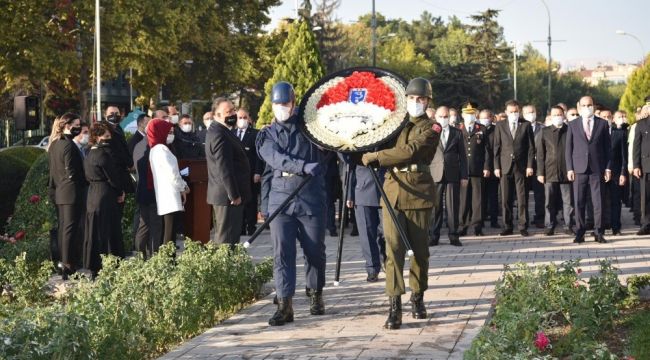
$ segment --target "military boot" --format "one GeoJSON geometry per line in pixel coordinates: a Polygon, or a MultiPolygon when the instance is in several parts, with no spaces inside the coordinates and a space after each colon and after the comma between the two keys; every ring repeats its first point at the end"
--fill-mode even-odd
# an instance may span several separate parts
{"type": "Polygon", "coordinates": [[[313,289],[308,289],[307,292],[310,298],[310,311],[311,315],[322,315],[325,313],[325,309],[322,295],[322,291],[317,291],[313,289]]]}
{"type": "Polygon", "coordinates": [[[269,321],[269,325],[274,326],[281,326],[294,321],[293,311],[292,304],[292,300],[291,296],[286,298],[278,298],[278,307],[275,313],[269,321]]]}
{"type": "Polygon", "coordinates": [[[399,329],[402,323],[402,315],[401,296],[389,296],[390,309],[388,318],[385,323],[384,328],[389,329],[399,329]]]}
{"type": "Polygon", "coordinates": [[[423,293],[415,293],[414,291],[411,295],[412,314],[413,318],[418,319],[427,319],[427,312],[424,304],[423,297],[423,293]]]}

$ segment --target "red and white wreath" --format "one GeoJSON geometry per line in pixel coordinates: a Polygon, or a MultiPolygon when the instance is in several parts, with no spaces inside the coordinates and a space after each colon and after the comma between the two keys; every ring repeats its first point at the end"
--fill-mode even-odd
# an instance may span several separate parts
{"type": "Polygon", "coordinates": [[[377,76],[371,71],[356,71],[346,77],[340,76],[333,78],[317,88],[310,96],[305,106],[304,117],[306,130],[323,143],[342,150],[353,150],[377,143],[396,130],[401,124],[406,114],[405,91],[401,82],[390,76],[377,76]]]}

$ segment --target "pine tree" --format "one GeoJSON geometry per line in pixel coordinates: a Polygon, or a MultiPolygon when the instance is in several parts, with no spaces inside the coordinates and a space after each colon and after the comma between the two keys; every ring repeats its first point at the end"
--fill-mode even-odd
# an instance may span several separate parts
{"type": "Polygon", "coordinates": [[[627,86],[620,102],[619,108],[625,110],[627,113],[627,117],[631,122],[635,122],[635,116],[637,109],[645,104],[645,99],[650,93],[650,55],[645,60],[644,64],[631,75],[628,80],[627,86]]]}
{"type": "Polygon", "coordinates": [[[271,90],[274,84],[280,81],[286,81],[292,84],[296,93],[296,106],[298,106],[301,98],[309,88],[324,76],[324,68],[315,38],[308,22],[304,21],[299,21],[291,25],[287,39],[284,44],[281,51],[275,58],[273,75],[266,83],[264,88],[266,96],[259,113],[257,124],[258,127],[271,123],[273,119],[270,96],[271,90]]]}

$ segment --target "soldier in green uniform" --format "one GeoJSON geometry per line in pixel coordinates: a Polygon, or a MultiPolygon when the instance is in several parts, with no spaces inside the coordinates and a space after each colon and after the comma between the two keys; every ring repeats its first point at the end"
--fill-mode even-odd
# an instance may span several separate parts
{"type": "MultiPolygon", "coordinates": [[[[425,78],[414,78],[408,85],[406,90],[408,111],[410,120],[403,129],[391,147],[384,150],[364,154],[361,159],[364,165],[379,166],[387,168],[384,185],[384,189],[390,204],[395,210],[399,222],[406,233],[414,254],[411,263],[409,281],[411,290],[412,314],[415,319],[425,319],[427,315],[422,296],[428,285],[428,272],[429,256],[427,232],[429,228],[432,209],[434,205],[434,184],[429,167],[434,156],[440,137],[441,126],[428,118],[425,111],[432,97],[431,84],[425,78]]],[[[387,259],[385,264],[386,278],[386,292],[389,297],[390,307],[389,316],[384,326],[388,329],[399,329],[402,321],[401,295],[405,293],[403,274],[406,250],[388,211],[383,211],[383,220],[387,259]]],[[[382,200],[382,207],[386,207],[382,200]]]]}

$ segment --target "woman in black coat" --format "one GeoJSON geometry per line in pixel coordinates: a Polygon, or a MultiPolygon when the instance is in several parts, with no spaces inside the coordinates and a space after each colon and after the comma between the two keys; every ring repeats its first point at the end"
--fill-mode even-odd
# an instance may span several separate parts
{"type": "Polygon", "coordinates": [[[124,202],[124,192],[121,185],[121,178],[110,152],[111,131],[107,124],[101,122],[93,124],[91,131],[91,147],[84,164],[86,179],[89,183],[87,202],[84,251],[84,266],[92,271],[93,278],[101,268],[101,254],[110,254],[120,257],[124,257],[124,251],[121,234],[121,226],[118,205],[124,202]]]}

